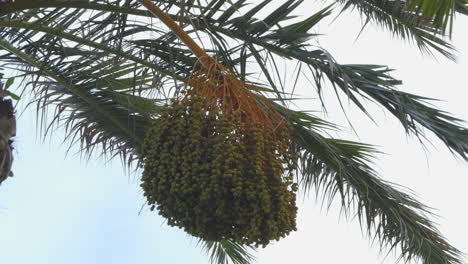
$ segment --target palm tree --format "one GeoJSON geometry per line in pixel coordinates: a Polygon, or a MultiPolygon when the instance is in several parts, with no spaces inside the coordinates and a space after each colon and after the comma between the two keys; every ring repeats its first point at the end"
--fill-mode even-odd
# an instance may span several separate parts
{"type": "MultiPolygon", "coordinates": [[[[268,99],[293,128],[293,141],[300,153],[298,182],[304,191],[319,190],[325,193],[324,200],[340,199],[345,212],[356,214],[364,229],[383,246],[396,250],[405,261],[419,259],[428,264],[461,263],[461,253],[447,242],[426,215],[429,211],[427,207],[378,176],[371,166],[371,156],[378,151],[372,145],[327,137],[327,131],[336,130],[336,126],[309,113],[286,107],[294,84],[284,88],[282,77],[276,70],[276,62],[283,59],[295,61],[305,74],[313,78],[319,97],[327,87],[333,87],[339,96],[346,96],[367,115],[363,102],[368,99],[381,105],[400,121],[406,132],[424,140],[424,131],[431,131],[457,156],[468,161],[468,130],[460,125],[461,120],[428,104],[430,99],[398,90],[401,81],[390,76],[388,67],[380,65],[340,64],[324,49],[311,46],[308,41],[319,36],[310,32],[321,21],[335,12],[356,8],[368,23],[378,24],[400,38],[414,41],[421,51],[454,59],[454,47],[444,38],[450,34],[455,13],[468,14],[466,0],[423,0],[401,1],[375,0],[341,0],[303,19],[290,20],[293,12],[301,6],[302,0],[285,0],[272,12],[268,12],[269,0],[265,0],[250,6],[243,0],[172,1],[98,0],[37,0],[1,0],[0,5],[0,67],[16,70],[16,77],[24,80],[24,93],[29,94],[40,112],[53,108],[53,121],[45,126],[44,133],[48,133],[51,123],[64,123],[70,144],[79,144],[84,153],[99,152],[122,158],[128,166],[139,166],[142,142],[148,129],[169,100],[174,97],[174,89],[184,85],[199,60],[186,43],[177,41],[181,31],[167,30],[140,2],[157,7],[169,16],[164,19],[178,22],[190,39],[203,44],[207,53],[233,72],[250,87],[256,87],[256,96],[268,99]],[[251,81],[252,66],[257,68],[265,83],[251,81]]],[[[252,259],[247,246],[233,241],[202,241],[202,245],[209,251],[211,261],[215,263],[250,263],[252,259]]]]}

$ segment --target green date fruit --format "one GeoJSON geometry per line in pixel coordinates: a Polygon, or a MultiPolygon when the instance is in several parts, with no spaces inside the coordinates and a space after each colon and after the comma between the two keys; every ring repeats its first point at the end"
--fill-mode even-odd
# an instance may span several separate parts
{"type": "MultiPolygon", "coordinates": [[[[224,115],[222,111],[211,106],[207,110],[201,97],[191,95],[182,102],[175,101],[165,109],[149,130],[143,144],[142,152],[144,167],[141,186],[151,210],[157,209],[160,215],[167,219],[169,225],[181,228],[191,235],[207,240],[216,241],[227,239],[250,245],[265,246],[272,240],[278,240],[296,229],[296,187],[291,181],[295,167],[295,154],[287,140],[274,139],[274,133],[255,123],[242,123],[239,114],[224,115]]],[[[282,139],[287,138],[287,127],[282,131],[276,131],[282,139]]]]}

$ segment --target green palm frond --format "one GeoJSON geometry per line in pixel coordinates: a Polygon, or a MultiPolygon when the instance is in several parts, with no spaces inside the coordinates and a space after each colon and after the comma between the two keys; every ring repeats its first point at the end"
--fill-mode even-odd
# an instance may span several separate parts
{"type": "Polygon", "coordinates": [[[443,37],[445,25],[438,24],[434,21],[426,17],[422,14],[415,13],[408,9],[404,2],[396,1],[366,0],[351,0],[347,1],[339,1],[344,4],[343,11],[355,7],[361,13],[365,20],[363,28],[369,23],[374,23],[389,31],[394,35],[406,40],[413,41],[422,52],[429,54],[439,53],[451,60],[455,60],[454,47],[448,42],[443,37]]]}
{"type": "Polygon", "coordinates": [[[66,71],[65,65],[61,61],[39,62],[38,59],[21,51],[0,39],[0,45],[16,56],[8,61],[20,64],[26,62],[24,66],[20,68],[26,75],[32,77],[36,74],[32,94],[39,108],[45,108],[52,103],[56,106],[53,121],[65,121],[67,136],[73,143],[77,140],[82,146],[84,151],[92,151],[97,143],[102,145],[104,153],[115,150],[124,157],[132,158],[132,153],[138,152],[144,127],[138,127],[128,126],[130,122],[142,123],[138,115],[131,115],[130,111],[112,103],[111,98],[105,94],[113,91],[86,89],[89,83],[75,84],[71,81],[73,77],[82,79],[81,74],[87,74],[80,71],[73,71],[77,76],[65,76],[59,69],[66,71]],[[108,131],[102,131],[100,125],[106,126],[108,131]]]}
{"type": "Polygon", "coordinates": [[[456,9],[455,8],[456,0],[442,0],[438,1],[430,0],[391,1],[386,0],[338,0],[345,5],[344,9],[355,7],[364,15],[381,23],[386,24],[388,18],[382,17],[382,11],[387,12],[389,16],[394,16],[395,19],[402,19],[416,26],[421,27],[433,32],[439,32],[443,34],[448,31],[451,32],[456,9]]]}
{"type": "MultiPolygon", "coordinates": [[[[365,16],[367,22],[375,22],[404,39],[413,40],[422,51],[429,53],[433,50],[442,54],[450,59],[454,59],[453,46],[435,33],[441,33],[449,25],[437,22],[442,14],[424,13],[424,10],[433,10],[430,6],[423,9],[418,13],[408,10],[409,6],[399,1],[351,0],[349,1],[338,1],[345,4],[344,9],[355,7],[365,16]]],[[[289,14],[301,5],[302,0],[289,0],[261,21],[256,21],[253,16],[264,9],[272,0],[266,0],[248,10],[241,16],[234,16],[235,13],[245,5],[245,1],[236,2],[234,6],[230,6],[230,1],[211,1],[206,6],[192,5],[189,11],[196,10],[200,12],[188,12],[191,21],[198,24],[206,22],[210,24],[217,22],[224,27],[230,25],[234,27],[246,29],[249,33],[262,32],[273,26],[280,21],[289,19],[289,14]],[[226,5],[230,7],[224,9],[226,5]]],[[[91,10],[100,10],[104,12],[113,12],[130,15],[144,16],[151,16],[147,11],[136,9],[139,4],[133,3],[129,5],[119,5],[117,0],[115,5],[107,5],[102,1],[85,2],[79,1],[72,1],[68,2],[53,0],[32,2],[21,0],[4,6],[0,14],[4,14],[27,9],[43,7],[66,7],[81,8],[91,10]]],[[[171,7],[181,5],[176,1],[157,1],[169,11],[171,7]]],[[[463,0],[459,0],[455,7],[462,12],[467,6],[462,4],[463,0]]],[[[448,8],[447,4],[453,0],[443,0],[440,7],[448,8]]],[[[452,19],[450,14],[446,19],[452,19]]],[[[174,13],[175,19],[179,17],[174,13]]],[[[184,18],[180,16],[179,20],[184,18]]]]}
{"type": "Polygon", "coordinates": [[[457,154],[465,160],[468,160],[468,129],[462,126],[464,121],[455,117],[444,111],[440,110],[429,104],[430,101],[435,101],[435,99],[419,96],[394,89],[391,85],[397,81],[388,75],[389,69],[385,67],[376,65],[343,65],[342,69],[347,73],[352,83],[356,83],[355,89],[364,92],[368,98],[380,104],[397,118],[403,126],[407,133],[411,133],[419,137],[424,138],[424,128],[432,132],[452,151],[457,154]],[[358,85],[362,83],[367,85],[358,85]]]}
{"type": "Polygon", "coordinates": [[[420,96],[400,91],[395,86],[401,84],[401,81],[395,79],[389,75],[390,70],[387,67],[379,65],[345,65],[335,64],[333,69],[329,69],[328,63],[324,61],[322,66],[324,70],[323,73],[353,101],[363,112],[368,112],[357,97],[362,97],[380,104],[399,120],[407,133],[416,135],[419,138],[425,138],[424,133],[424,128],[432,132],[453,152],[465,160],[468,160],[468,130],[462,126],[463,120],[454,117],[448,113],[432,106],[427,102],[435,100],[430,98],[420,96]]]}
{"type": "Polygon", "coordinates": [[[464,0],[457,0],[455,3],[455,10],[459,13],[464,15],[468,15],[468,1],[464,0]]]}
{"type": "MultiPolygon", "coordinates": [[[[240,29],[234,30],[216,26],[209,26],[209,32],[216,32],[235,39],[240,39],[246,43],[246,49],[258,58],[263,57],[274,58],[273,54],[281,58],[292,59],[304,64],[310,69],[310,73],[314,79],[319,95],[322,90],[326,79],[337,89],[341,90],[354,103],[363,111],[368,113],[359,98],[369,99],[382,105],[396,117],[403,125],[407,133],[412,133],[419,137],[424,135],[422,127],[432,132],[440,138],[450,150],[466,160],[468,156],[468,134],[466,129],[460,125],[462,121],[445,112],[428,105],[427,101],[431,99],[399,91],[396,86],[401,85],[401,81],[390,76],[388,67],[377,65],[340,65],[325,49],[309,49],[305,43],[299,47],[294,43],[289,46],[282,44],[280,39],[270,37],[275,33],[265,33],[268,37],[247,35],[240,29]]],[[[266,76],[270,72],[263,68],[263,72],[266,76]]],[[[275,87],[275,83],[270,80],[270,85],[275,87]]],[[[278,79],[282,78],[278,75],[278,79]]]]}
{"type": "Polygon", "coordinates": [[[253,262],[255,258],[251,254],[248,250],[253,250],[254,248],[241,245],[228,240],[216,241],[208,241],[200,240],[199,242],[206,251],[209,256],[210,263],[215,264],[249,264],[253,262]]]}
{"type": "Polygon", "coordinates": [[[407,194],[397,189],[391,184],[380,179],[369,165],[371,158],[376,152],[372,146],[355,142],[326,138],[316,131],[313,126],[304,126],[302,120],[293,120],[294,140],[302,154],[300,170],[302,188],[307,193],[314,187],[316,193],[323,193],[323,200],[330,206],[335,197],[339,196],[343,210],[348,216],[357,217],[362,226],[370,237],[380,242],[381,250],[388,250],[399,249],[401,259],[407,262],[414,259],[419,259],[427,263],[461,263],[461,253],[447,242],[427,216],[430,212],[426,207],[407,194]]]}

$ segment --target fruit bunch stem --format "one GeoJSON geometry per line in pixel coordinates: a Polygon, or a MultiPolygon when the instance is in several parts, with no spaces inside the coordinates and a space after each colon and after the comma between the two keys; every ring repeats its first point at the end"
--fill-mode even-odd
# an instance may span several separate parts
{"type": "Polygon", "coordinates": [[[176,34],[181,41],[185,43],[188,47],[200,61],[205,69],[208,69],[215,62],[189,35],[168,15],[153,3],[149,0],[138,0],[141,4],[147,8],[151,13],[157,17],[170,29],[176,34]]]}

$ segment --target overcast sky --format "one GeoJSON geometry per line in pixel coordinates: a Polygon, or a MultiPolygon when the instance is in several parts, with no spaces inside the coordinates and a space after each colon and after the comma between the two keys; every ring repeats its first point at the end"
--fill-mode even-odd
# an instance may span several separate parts
{"type": "MultiPolygon", "coordinates": [[[[207,263],[207,257],[196,245],[196,241],[178,229],[166,227],[163,219],[143,207],[145,200],[139,188],[139,175],[126,174],[118,160],[107,163],[99,156],[87,161],[72,152],[65,157],[67,146],[61,145],[62,131],[58,131],[44,143],[37,137],[33,109],[27,111],[19,118],[14,167],[15,177],[7,180],[0,188],[0,262],[20,264],[105,263],[121,264],[128,263],[151,264],[158,263],[207,263]]],[[[433,145],[427,144],[427,152],[414,137],[407,137],[399,123],[381,108],[369,103],[378,126],[352,107],[346,112],[356,128],[359,138],[352,133],[332,93],[326,93],[329,105],[327,119],[344,126],[344,132],[336,136],[378,145],[383,154],[375,158],[375,167],[384,179],[411,188],[424,203],[436,209],[440,230],[454,246],[468,253],[468,215],[466,203],[468,199],[468,165],[456,159],[432,134],[428,137],[433,145]]],[[[468,25],[468,18],[462,17],[456,20],[453,42],[459,51],[457,64],[438,56],[438,60],[420,54],[416,48],[400,40],[393,40],[390,33],[369,26],[356,42],[355,39],[361,26],[359,15],[344,15],[331,25],[321,24],[317,31],[323,34],[317,44],[323,46],[341,63],[385,64],[397,70],[393,75],[405,81],[402,90],[443,100],[435,105],[463,119],[468,120],[466,80],[468,65],[468,37],[464,31],[468,25]]],[[[311,197],[300,203],[298,222],[299,230],[284,239],[258,251],[257,262],[262,264],[291,263],[318,263],[322,264],[355,263],[365,264],[394,263],[396,258],[392,255],[384,259],[385,254],[379,254],[379,248],[362,235],[357,221],[348,221],[339,215],[339,207],[332,207],[330,211],[321,210],[319,201],[311,197]]],[[[297,91],[299,95],[314,97],[314,89],[306,82],[301,82],[297,91]]],[[[317,101],[310,100],[297,103],[302,109],[319,110],[317,101]]],[[[306,15],[313,8],[310,0],[302,10],[306,15]]]]}

